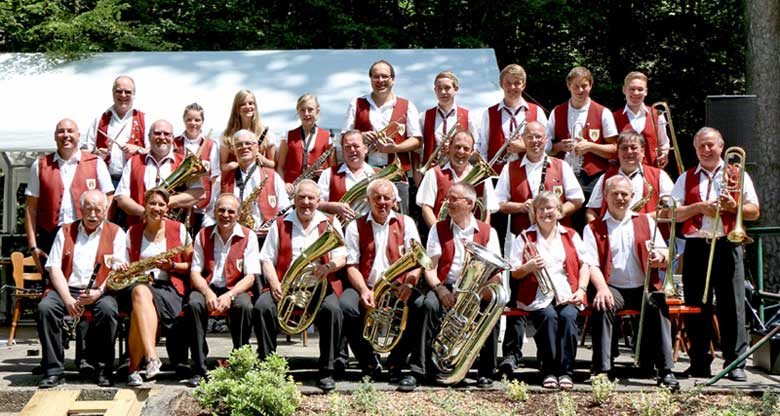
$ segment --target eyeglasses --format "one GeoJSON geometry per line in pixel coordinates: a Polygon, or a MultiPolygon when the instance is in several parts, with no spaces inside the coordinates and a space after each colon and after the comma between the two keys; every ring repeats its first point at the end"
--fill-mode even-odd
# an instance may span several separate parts
{"type": "Polygon", "coordinates": [[[455,203],[461,200],[465,200],[469,199],[465,197],[453,196],[448,196],[445,198],[450,204],[455,203]]]}
{"type": "Polygon", "coordinates": [[[153,135],[158,136],[167,137],[171,137],[173,136],[172,132],[161,131],[159,130],[155,130],[154,132],[153,130],[153,135]]]}
{"type": "Polygon", "coordinates": [[[115,89],[114,92],[117,95],[133,95],[133,90],[123,89],[115,89]]]}
{"type": "Polygon", "coordinates": [[[237,148],[250,147],[256,144],[257,144],[257,142],[251,141],[240,141],[242,142],[238,142],[234,143],[234,147],[237,148]]]}

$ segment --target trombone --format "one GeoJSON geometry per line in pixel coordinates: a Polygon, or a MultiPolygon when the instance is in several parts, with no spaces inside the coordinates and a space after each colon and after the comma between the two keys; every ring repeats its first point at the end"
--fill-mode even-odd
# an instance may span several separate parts
{"type": "MultiPolygon", "coordinates": [[[[685,170],[681,156],[672,121],[671,112],[668,103],[664,101],[660,101],[652,104],[651,109],[658,111],[658,117],[665,116],[669,129],[671,144],[675,157],[677,167],[678,175],[682,175],[685,170]]],[[[650,113],[648,116],[653,124],[656,134],[657,139],[659,131],[662,126],[660,126],[657,120],[650,113]]],[[[660,145],[656,149],[656,155],[660,155],[660,145]]]]}

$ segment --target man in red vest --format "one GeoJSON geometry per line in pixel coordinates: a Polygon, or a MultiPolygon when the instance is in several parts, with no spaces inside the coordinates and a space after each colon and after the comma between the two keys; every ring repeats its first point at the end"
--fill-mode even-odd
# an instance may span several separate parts
{"type": "MultiPolygon", "coordinates": [[[[140,222],[144,214],[144,201],[143,196],[146,191],[158,186],[166,187],[166,181],[169,177],[181,164],[184,159],[184,155],[174,152],[173,143],[173,129],[170,122],[163,120],[153,122],[149,131],[149,139],[151,146],[148,153],[139,154],[135,156],[125,165],[120,182],[117,187],[117,206],[127,214],[127,225],[130,226],[140,222]]],[[[186,189],[171,195],[168,208],[189,208],[197,203],[204,192],[203,186],[198,176],[186,180],[186,189]]]]}
{"type": "MultiPolygon", "coordinates": [[[[340,304],[344,317],[344,329],[351,348],[358,360],[365,375],[376,376],[382,371],[378,355],[374,353],[372,345],[363,337],[364,322],[366,311],[376,306],[373,289],[385,270],[410,249],[412,240],[420,241],[416,225],[410,217],[394,212],[392,208],[396,201],[397,195],[392,182],[381,178],[370,183],[367,190],[371,211],[368,215],[359,218],[348,225],[345,234],[347,249],[347,276],[351,287],[345,289],[340,299],[340,304]]],[[[406,302],[412,294],[412,288],[418,281],[420,270],[416,269],[399,277],[398,298],[406,302]]],[[[400,379],[401,362],[407,334],[390,354],[389,364],[392,378],[400,379]]]]}
{"type": "Polygon", "coordinates": [[[105,161],[116,186],[122,174],[124,166],[131,156],[146,152],[149,143],[145,142],[144,133],[146,129],[146,118],[144,113],[139,110],[132,108],[136,91],[134,80],[128,76],[123,75],[116,78],[112,86],[113,105],[98,117],[94,121],[87,132],[86,140],[82,147],[96,154],[105,161]]]}
{"type": "Polygon", "coordinates": [[[607,212],[586,226],[583,235],[586,251],[584,261],[591,266],[589,298],[593,308],[591,319],[593,345],[592,374],[610,373],[613,364],[612,349],[612,331],[616,312],[623,309],[641,310],[643,302],[647,302],[645,314],[644,331],[641,347],[640,365],[649,371],[656,369],[658,383],[672,389],[679,389],[679,384],[672,373],[673,368],[671,326],[661,282],[656,271],[646,269],[665,267],[668,251],[661,235],[656,229],[656,222],[646,214],[638,214],[629,209],[633,194],[630,180],[624,176],[616,175],[606,181],[607,212]],[[650,287],[646,288],[652,295],[645,294],[645,275],[651,272],[650,287]]]}
{"type": "Polygon", "coordinates": [[[627,177],[631,182],[634,196],[631,202],[633,208],[636,204],[637,211],[654,216],[659,196],[671,193],[674,184],[666,172],[658,168],[643,163],[645,154],[646,143],[644,137],[631,129],[620,133],[617,140],[619,167],[611,167],[597,180],[587,205],[586,220],[590,222],[606,213],[606,206],[604,186],[604,181],[612,176],[619,175],[627,177]],[[638,204],[640,200],[646,200],[645,204],[638,204]]]}
{"type": "Polygon", "coordinates": [[[39,388],[50,388],[59,385],[64,379],[63,318],[68,315],[74,318],[81,315],[83,308],[89,308],[92,312],[91,333],[88,359],[98,366],[98,386],[110,386],[114,363],[115,341],[118,322],[118,308],[116,298],[105,294],[105,281],[113,262],[124,263],[126,254],[126,234],[116,225],[104,220],[109,206],[106,195],[98,190],[89,190],[80,195],[80,206],[83,216],[82,220],[66,224],[58,231],[50,252],[46,266],[51,278],[43,298],[38,306],[38,332],[42,349],[42,365],[44,378],[39,384],[39,388]],[[86,290],[91,282],[93,287],[86,290]]]}
{"type": "Polygon", "coordinates": [[[190,282],[192,289],[185,312],[192,332],[190,348],[192,353],[192,376],[185,384],[191,387],[196,387],[207,372],[205,361],[208,348],[206,341],[206,332],[209,314],[228,314],[234,350],[248,344],[252,329],[251,320],[252,310],[251,289],[255,282],[255,274],[262,272],[258,256],[259,250],[256,233],[236,223],[239,212],[239,201],[234,195],[227,193],[217,198],[215,209],[217,224],[202,228],[195,240],[194,251],[191,265],[190,282]]]}
{"type": "Polygon", "coordinates": [[[344,160],[340,166],[330,168],[323,171],[318,181],[318,185],[321,197],[318,209],[327,213],[338,215],[340,219],[351,220],[358,216],[364,215],[368,212],[355,212],[348,204],[339,202],[342,196],[357,183],[375,173],[374,169],[365,161],[367,149],[359,130],[351,130],[341,136],[341,144],[344,160]]]}
{"type": "MultiPolygon", "coordinates": [[[[434,224],[429,234],[426,250],[433,260],[433,268],[424,273],[426,294],[415,299],[410,312],[414,317],[408,329],[410,339],[414,340],[411,349],[410,365],[411,374],[400,380],[398,390],[403,391],[413,391],[426,376],[434,380],[437,372],[431,360],[432,356],[431,344],[444,313],[454,306],[456,298],[452,288],[460,278],[465,254],[464,241],[471,241],[484,246],[497,255],[501,255],[497,233],[487,223],[477,220],[472,213],[477,197],[474,187],[459,181],[448,188],[446,196],[449,207],[450,217],[434,224]]],[[[491,332],[480,352],[479,376],[477,387],[490,387],[496,364],[498,325],[491,332]]],[[[500,283],[500,275],[495,275],[492,280],[500,283]]]]}
{"type": "MultiPolygon", "coordinates": [[[[725,368],[746,350],[748,343],[745,327],[745,300],[743,250],[741,245],[729,242],[725,237],[736,225],[739,191],[724,189],[724,168],[728,173],[730,186],[736,187],[739,175],[734,165],[726,164],[721,157],[725,144],[722,135],[714,128],[704,127],[695,134],[694,145],[699,165],[688,170],[676,180],[672,194],[677,203],[677,221],[682,223],[681,235],[687,240],[683,256],[683,281],[686,304],[703,307],[700,315],[686,315],[686,325],[691,343],[689,351],[691,365],[687,372],[692,377],[709,377],[712,357],[709,347],[713,336],[712,317],[712,289],[717,297],[717,313],[725,368]],[[712,238],[717,238],[707,301],[702,305],[706,273],[712,238]],[[720,218],[715,218],[716,205],[721,204],[720,218]]],[[[750,176],[745,172],[742,191],[743,201],[742,212],[744,221],[756,221],[760,215],[759,202],[750,176]]],[[[729,378],[736,381],[746,381],[744,362],[728,374],[729,378]]]]}
{"type": "MultiPolygon", "coordinates": [[[[411,152],[417,151],[421,144],[421,136],[418,111],[414,104],[407,99],[395,95],[392,91],[395,79],[395,70],[389,62],[381,60],[372,64],[369,70],[372,92],[357,99],[350,103],[342,133],[356,128],[362,132],[364,141],[369,145],[374,145],[376,150],[368,154],[368,161],[370,165],[381,168],[392,162],[398,156],[404,169],[411,176],[417,167],[412,164],[411,152]],[[392,122],[396,122],[406,127],[404,134],[395,134],[382,141],[378,133],[392,122]]],[[[408,182],[398,183],[398,188],[400,195],[402,213],[408,213],[410,195],[408,182]]]]}
{"type": "MultiPolygon", "coordinates": [[[[332,228],[342,239],[341,226],[336,218],[330,219],[316,209],[319,199],[319,191],[316,183],[308,178],[299,183],[294,194],[295,210],[289,213],[270,230],[260,253],[260,260],[269,290],[265,291],[255,303],[253,310],[253,322],[258,341],[258,351],[262,360],[277,349],[276,339],[279,331],[279,319],[277,315],[277,305],[282,298],[281,281],[292,277],[285,275],[291,264],[329,228],[328,223],[332,223],[332,228]]],[[[326,294],[318,311],[309,311],[317,314],[315,322],[320,332],[319,346],[320,350],[319,370],[320,374],[317,386],[326,392],[335,389],[335,382],[333,378],[334,364],[339,346],[343,320],[343,315],[339,305],[339,297],[343,289],[343,283],[333,274],[344,266],[346,258],[346,248],[341,246],[334,249],[320,258],[309,258],[310,262],[317,262],[317,267],[308,278],[326,279],[324,288],[326,294]]],[[[319,291],[311,294],[314,300],[319,297],[319,291]]]]}
{"type": "Polygon", "coordinates": [[[656,110],[649,107],[644,102],[648,92],[648,79],[646,75],[640,72],[632,71],[625,78],[622,90],[626,99],[626,104],[624,108],[613,113],[617,131],[622,132],[626,130],[630,130],[642,135],[646,141],[644,162],[648,165],[662,169],[668,164],[668,154],[670,149],[669,140],[666,131],[667,122],[664,114],[659,114],[656,110]]]}
{"type": "Polygon", "coordinates": [[[114,188],[104,162],[95,156],[79,150],[80,133],[75,122],[69,119],[64,119],[57,123],[54,135],[57,151],[37,159],[32,163],[29,182],[26,189],[25,228],[31,253],[35,257],[38,264],[42,265],[48,253],[59,227],[64,224],[74,222],[82,217],[79,201],[81,194],[87,190],[98,189],[108,196],[109,205],[113,197],[114,188]]]}

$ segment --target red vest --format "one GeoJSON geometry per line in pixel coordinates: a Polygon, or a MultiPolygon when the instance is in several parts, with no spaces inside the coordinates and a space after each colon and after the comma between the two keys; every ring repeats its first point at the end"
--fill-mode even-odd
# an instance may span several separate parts
{"type": "MultiPolygon", "coordinates": [[[[132,126],[130,136],[126,144],[132,144],[144,148],[144,144],[145,122],[144,113],[138,110],[134,109],[132,111],[132,126]]],[[[98,124],[98,130],[96,138],[96,148],[111,148],[107,136],[101,132],[108,132],[108,128],[112,115],[112,111],[108,110],[103,113],[98,124]]],[[[104,162],[108,165],[110,161],[110,150],[104,162]]],[[[130,158],[128,154],[125,154],[126,159],[130,158]]]]}
{"type": "MultiPolygon", "coordinates": [[[[203,176],[201,179],[205,192],[203,197],[195,206],[201,209],[205,209],[208,205],[211,199],[211,172],[208,174],[203,176]]],[[[200,156],[200,160],[203,161],[210,162],[210,156],[212,148],[215,144],[213,140],[204,138],[204,142],[203,142],[200,156]]],[[[184,140],[185,140],[183,135],[177,137],[173,139],[174,152],[186,156],[187,152],[185,151],[184,140]]]]}
{"type": "MultiPolygon", "coordinates": [[[[438,236],[442,251],[438,263],[437,272],[440,283],[445,283],[453,262],[455,251],[455,247],[450,218],[436,223],[436,227],[438,236]]],[[[472,241],[483,246],[487,246],[490,236],[491,225],[478,220],[477,221],[478,226],[473,235],[472,241]]]]}
{"type": "MultiPolygon", "coordinates": [[[[597,103],[591,99],[586,122],[583,128],[583,133],[584,139],[589,140],[589,130],[599,129],[599,139],[594,143],[601,144],[605,144],[603,127],[601,123],[601,117],[605,107],[597,103]]],[[[570,138],[570,133],[568,125],[568,101],[555,107],[553,111],[555,115],[555,121],[554,136],[551,143],[557,143],[564,139],[570,138]]],[[[609,166],[609,161],[593,153],[587,153],[583,159],[582,169],[587,175],[592,176],[607,170],[609,166]]],[[[556,157],[563,158],[564,153],[559,153],[556,157]]]]}
{"type": "MultiPolygon", "coordinates": [[[[144,224],[136,224],[129,228],[128,233],[130,241],[129,252],[129,262],[135,262],[141,259],[141,250],[143,234],[145,226],[144,224]]],[[[180,234],[183,224],[179,222],[171,220],[164,220],[165,229],[166,252],[182,245],[180,234]]],[[[169,272],[170,281],[180,296],[184,296],[187,287],[189,283],[189,271],[183,272],[169,272]]],[[[171,259],[175,262],[190,262],[185,257],[183,253],[179,253],[171,259]]]]}
{"type": "MultiPolygon", "coordinates": [[[[304,139],[302,135],[302,131],[300,127],[288,132],[287,141],[288,151],[287,149],[284,177],[285,183],[293,183],[303,172],[307,168],[313,164],[329,147],[329,131],[318,127],[313,150],[307,155],[307,166],[302,166],[304,149],[303,148],[304,139]]],[[[328,166],[327,160],[322,166],[328,166]]]]}
{"type": "MultiPolygon", "coordinates": [[[[636,133],[642,134],[646,141],[645,150],[644,163],[652,166],[657,167],[657,157],[656,150],[658,146],[658,140],[655,126],[658,126],[658,112],[646,105],[644,105],[650,116],[646,118],[645,128],[641,131],[636,133]]],[[[622,132],[630,129],[633,130],[627,115],[623,109],[621,109],[612,113],[618,131],[622,132]]]]}
{"type": "MultiPolygon", "coordinates": [[[[426,164],[436,146],[435,124],[438,107],[434,107],[426,110],[423,126],[423,158],[420,164],[426,164]]],[[[458,126],[456,130],[468,130],[468,117],[469,111],[466,109],[461,107],[457,107],[456,118],[458,126]]],[[[450,128],[448,125],[448,131],[450,128]]]]}
{"type": "MultiPolygon", "coordinates": [[[[104,263],[104,255],[113,255],[113,241],[119,229],[118,225],[105,221],[103,225],[94,264],[101,264],[96,280],[95,287],[99,287],[104,282],[111,269],[104,263]]],[[[62,231],[64,235],[64,241],[61,262],[61,268],[66,281],[70,278],[72,271],[73,253],[78,234],[79,221],[62,225],[62,231]]],[[[49,282],[49,288],[51,288],[51,283],[49,282]]]]}
{"type": "MultiPolygon", "coordinates": [[[[150,155],[139,154],[130,159],[131,166],[130,189],[129,187],[130,196],[134,201],[143,206],[145,204],[144,195],[147,190],[144,180],[146,167],[146,158],[150,155]]],[[[171,173],[184,161],[184,156],[178,153],[173,153],[173,161],[171,165],[171,173]]],[[[142,222],[142,218],[138,216],[127,215],[127,225],[128,227],[142,222]]]]}
{"type": "MultiPolygon", "coordinates": [[[[276,264],[276,272],[278,278],[281,282],[292,261],[292,221],[280,221],[275,224],[277,224],[279,239],[278,256],[276,264]]],[[[328,280],[334,292],[337,296],[341,296],[343,289],[343,282],[337,277],[335,273],[328,274],[328,280]]],[[[320,236],[327,230],[327,224],[331,219],[320,221],[317,227],[320,236]]],[[[330,257],[327,253],[320,258],[324,265],[330,261],[330,257]]]]}
{"type": "MultiPolygon", "coordinates": [[[[642,213],[648,213],[655,212],[657,206],[660,186],[660,169],[646,165],[645,164],[643,167],[645,177],[647,181],[654,189],[653,193],[648,201],[639,212],[642,213]]],[[[600,218],[607,212],[606,193],[606,180],[618,174],[620,167],[612,166],[605,173],[602,182],[602,203],[599,214],[600,218]]],[[[648,193],[647,185],[643,180],[643,186],[642,197],[648,193]]]]}
{"type": "MultiPolygon", "coordinates": [[[[439,166],[435,166],[433,170],[436,178],[438,190],[435,199],[433,209],[434,216],[438,218],[444,199],[449,189],[454,182],[454,177],[455,173],[450,169],[444,170],[439,166]]],[[[478,197],[484,197],[484,181],[475,187],[475,191],[478,197]]]]}
{"type": "MultiPolygon", "coordinates": [[[[499,103],[488,108],[489,124],[487,159],[489,162],[493,158],[506,141],[506,137],[503,131],[502,124],[502,115],[499,109],[499,103]]],[[[528,109],[526,112],[526,124],[537,120],[537,115],[539,110],[537,105],[531,103],[527,103],[528,109]]],[[[497,173],[502,171],[504,163],[497,163],[492,166],[497,173]]],[[[522,159],[525,153],[519,153],[519,159],[522,159]]]]}
{"type": "MultiPolygon", "coordinates": [[[[242,269],[238,265],[238,261],[243,259],[245,250],[248,243],[250,230],[242,226],[243,237],[233,236],[230,243],[230,247],[224,263],[223,272],[225,279],[227,288],[232,289],[244,276],[242,269]]],[[[212,279],[212,274],[215,268],[214,249],[214,240],[211,235],[216,225],[212,225],[201,230],[199,236],[204,256],[204,262],[202,272],[209,284],[212,279]]],[[[213,238],[221,238],[217,233],[213,238]]]]}
{"type": "MultiPolygon", "coordinates": [[[[567,276],[567,280],[573,293],[577,292],[579,281],[579,271],[581,263],[574,245],[573,239],[576,231],[566,226],[566,232],[561,234],[561,238],[566,256],[564,263],[564,270],[567,276]]],[[[538,287],[538,280],[534,274],[530,274],[524,278],[517,280],[517,296],[516,300],[526,305],[530,305],[535,300],[538,287]]],[[[533,243],[537,242],[537,231],[530,231],[526,233],[529,242],[533,243]]]]}
{"type": "MultiPolygon", "coordinates": [[[[357,226],[359,238],[359,246],[361,250],[361,255],[358,268],[363,277],[367,281],[376,256],[376,250],[373,232],[372,224],[367,221],[368,215],[361,217],[357,219],[357,226]]],[[[404,223],[403,218],[396,217],[390,219],[386,254],[389,264],[391,264],[401,257],[400,247],[404,247],[404,223]]],[[[400,275],[398,279],[403,279],[404,275],[400,275]]]]}
{"type": "MultiPolygon", "coordinates": [[[[609,283],[612,267],[612,258],[609,240],[607,224],[602,218],[598,218],[589,224],[594,235],[599,256],[599,266],[604,276],[606,283],[609,283]]],[[[646,273],[648,254],[648,250],[645,242],[650,240],[652,236],[649,226],[648,216],[644,214],[634,216],[631,220],[634,233],[634,244],[638,259],[644,273],[646,273]]],[[[661,290],[661,283],[656,269],[651,272],[651,283],[657,290],[661,290]]]]}
{"type": "MultiPolygon", "coordinates": [[[[700,174],[695,172],[697,167],[693,167],[685,172],[685,194],[684,205],[690,205],[701,201],[699,186],[700,174]]],[[[683,236],[695,233],[701,228],[702,222],[702,215],[697,215],[690,218],[683,223],[681,231],[683,236]]],[[[735,226],[736,218],[735,214],[721,210],[721,218],[724,231],[727,235],[735,226]]],[[[733,200],[738,201],[738,193],[732,193],[733,200]]],[[[716,175],[724,175],[720,169],[716,175]]],[[[715,193],[715,188],[713,184],[713,193],[715,193]]],[[[732,165],[724,165],[728,167],[732,165]]]]}
{"type": "MultiPolygon", "coordinates": [[[[520,166],[522,160],[517,160],[510,163],[509,168],[510,201],[522,203],[532,198],[532,192],[527,177],[527,173],[525,167],[520,166]]],[[[560,197],[562,203],[566,201],[565,190],[563,187],[563,180],[562,163],[559,159],[547,157],[549,164],[546,171],[544,182],[544,188],[548,191],[553,191],[555,187],[560,187],[562,191],[560,197]]],[[[512,215],[511,232],[516,235],[526,229],[530,226],[530,221],[527,214],[518,213],[512,215]]],[[[561,220],[566,226],[570,220],[568,217],[561,220]]]]}
{"type": "MultiPolygon", "coordinates": [[[[40,186],[37,209],[37,226],[49,232],[54,232],[58,224],[59,213],[61,209],[64,186],[60,172],[60,164],[54,161],[54,153],[39,157],[38,162],[40,186]]],[[[79,201],[82,194],[88,190],[87,183],[88,178],[94,181],[95,189],[100,189],[97,177],[97,156],[82,151],[70,189],[71,197],[75,204],[77,218],[81,218],[82,214],[79,201]]]]}
{"type": "MultiPolygon", "coordinates": [[[[331,167],[331,172],[329,188],[329,202],[338,202],[341,198],[347,191],[346,182],[346,178],[347,172],[339,172],[340,166],[331,167]]],[[[374,174],[380,170],[374,167],[374,174]]]]}
{"type": "MultiPolygon", "coordinates": [[[[275,170],[263,167],[264,173],[269,178],[258,196],[257,201],[263,220],[266,221],[276,215],[279,210],[278,198],[276,198],[275,187],[275,170]],[[267,200],[272,196],[276,199],[276,204],[272,207],[267,200]]],[[[239,168],[224,172],[221,174],[221,193],[233,193],[235,186],[235,178],[236,172],[239,168]]],[[[244,198],[253,191],[248,186],[244,191],[244,198]]]]}
{"type": "MultiPolygon", "coordinates": [[[[369,116],[370,105],[367,99],[363,98],[356,99],[355,129],[363,132],[376,130],[371,123],[369,116]]],[[[391,117],[390,122],[397,122],[405,126],[406,124],[406,116],[409,103],[406,99],[400,97],[396,97],[396,102],[391,117]]],[[[408,152],[399,154],[388,154],[388,164],[393,162],[397,155],[400,159],[403,169],[408,172],[411,168],[411,162],[408,152]]],[[[404,135],[396,134],[392,139],[398,144],[402,143],[407,137],[408,130],[404,135]]]]}

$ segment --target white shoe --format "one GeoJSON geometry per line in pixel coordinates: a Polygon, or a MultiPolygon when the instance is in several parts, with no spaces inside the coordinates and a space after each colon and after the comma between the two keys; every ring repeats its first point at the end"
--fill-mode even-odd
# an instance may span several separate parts
{"type": "Polygon", "coordinates": [[[146,367],[146,379],[150,379],[154,377],[160,373],[162,362],[158,359],[152,359],[148,361],[146,367]]]}
{"type": "Polygon", "coordinates": [[[128,387],[139,387],[143,385],[143,380],[141,376],[139,371],[134,371],[128,375],[127,383],[128,387]]]}

